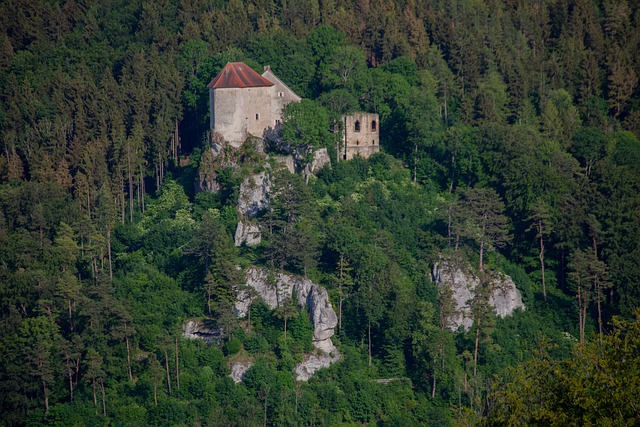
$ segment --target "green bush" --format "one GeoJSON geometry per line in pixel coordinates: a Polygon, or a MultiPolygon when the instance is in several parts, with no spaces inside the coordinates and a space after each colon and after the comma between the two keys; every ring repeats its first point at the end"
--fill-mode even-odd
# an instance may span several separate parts
{"type": "Polygon", "coordinates": [[[244,344],[245,349],[251,354],[262,353],[266,352],[270,350],[269,344],[265,338],[261,335],[257,334],[251,334],[245,339],[244,344]]]}
{"type": "Polygon", "coordinates": [[[235,337],[233,337],[227,341],[224,346],[224,349],[225,355],[229,356],[232,355],[236,354],[242,349],[243,345],[241,340],[235,337]]]}

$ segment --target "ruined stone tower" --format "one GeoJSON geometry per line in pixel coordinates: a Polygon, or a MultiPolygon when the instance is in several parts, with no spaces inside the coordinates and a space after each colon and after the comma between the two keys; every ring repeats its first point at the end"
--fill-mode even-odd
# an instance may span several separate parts
{"type": "Polygon", "coordinates": [[[375,113],[366,113],[360,112],[343,116],[343,136],[340,149],[343,159],[349,160],[357,156],[368,158],[373,154],[379,152],[379,116],[375,113]]]}

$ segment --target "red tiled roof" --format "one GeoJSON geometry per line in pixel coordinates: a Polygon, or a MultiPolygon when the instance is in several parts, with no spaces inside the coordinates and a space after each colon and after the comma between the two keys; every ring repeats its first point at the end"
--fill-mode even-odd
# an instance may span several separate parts
{"type": "Polygon", "coordinates": [[[219,88],[235,88],[258,87],[273,86],[274,84],[265,78],[261,76],[243,62],[229,62],[215,78],[209,83],[208,87],[216,89],[219,88]]]}

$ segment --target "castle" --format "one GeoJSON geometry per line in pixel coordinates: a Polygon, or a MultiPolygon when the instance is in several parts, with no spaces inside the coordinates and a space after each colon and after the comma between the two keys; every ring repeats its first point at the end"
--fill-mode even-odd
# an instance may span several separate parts
{"type": "MultiPolygon", "coordinates": [[[[215,78],[208,84],[210,103],[210,130],[220,134],[229,145],[239,148],[249,135],[263,137],[265,132],[276,127],[282,121],[282,109],[291,102],[298,102],[302,99],[275,75],[268,65],[261,76],[243,62],[229,62],[215,78]]],[[[339,149],[340,158],[348,160],[356,156],[367,157],[379,150],[379,128],[378,115],[371,113],[356,113],[343,116],[344,127],[339,149]]]]}

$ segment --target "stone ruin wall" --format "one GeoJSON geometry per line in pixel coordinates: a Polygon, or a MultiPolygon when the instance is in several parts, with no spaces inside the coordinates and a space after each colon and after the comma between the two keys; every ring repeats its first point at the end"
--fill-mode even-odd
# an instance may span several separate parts
{"type": "Polygon", "coordinates": [[[373,154],[379,152],[379,118],[378,114],[372,113],[356,113],[343,116],[344,134],[342,150],[343,159],[349,160],[357,156],[368,158],[373,154]]]}

